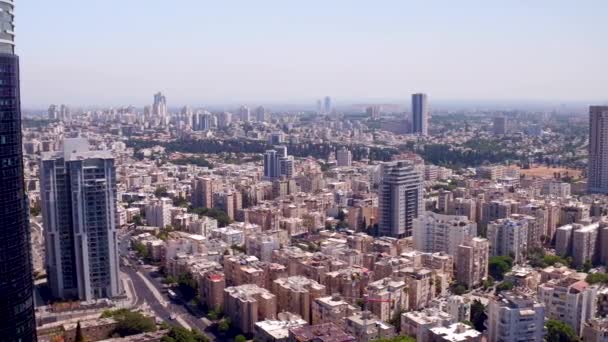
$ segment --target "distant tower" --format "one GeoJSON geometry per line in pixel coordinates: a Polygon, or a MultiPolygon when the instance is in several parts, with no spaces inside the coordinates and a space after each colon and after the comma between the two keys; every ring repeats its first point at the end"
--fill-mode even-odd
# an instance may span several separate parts
{"type": "Polygon", "coordinates": [[[264,177],[270,179],[277,178],[279,174],[279,170],[278,159],[279,157],[276,150],[267,150],[264,155],[264,177]]]}
{"type": "Polygon", "coordinates": [[[317,114],[322,114],[323,110],[323,104],[322,100],[318,99],[320,100],[317,100],[316,106],[317,110],[317,114]]]}
{"type": "Polygon", "coordinates": [[[250,122],[251,120],[251,115],[249,107],[245,106],[241,106],[239,109],[239,119],[243,122],[250,122]]]}
{"type": "Polygon", "coordinates": [[[154,95],[154,101],[152,109],[152,114],[159,117],[166,117],[167,115],[167,106],[166,97],[160,92],[154,95]]]}
{"type": "Polygon", "coordinates": [[[118,270],[116,191],[116,175],[113,156],[107,151],[89,151],[86,139],[65,139],[63,151],[49,153],[43,156],[40,170],[41,194],[45,232],[47,273],[49,286],[54,297],[64,299],[78,299],[84,301],[118,296],[121,292],[118,270]]]}
{"type": "Polygon", "coordinates": [[[505,135],[507,131],[507,121],[505,117],[497,117],[493,119],[493,130],[495,135],[505,135]]]}
{"type": "Polygon", "coordinates": [[[327,114],[331,113],[332,109],[332,104],[331,97],[327,96],[324,99],[324,110],[326,114],[327,114]]]}
{"type": "Polygon", "coordinates": [[[380,236],[389,236],[399,238],[412,236],[413,220],[419,216],[423,211],[423,178],[422,173],[415,169],[414,163],[410,161],[395,161],[381,164],[381,178],[379,190],[379,228],[378,232],[380,236]]]}
{"type": "Polygon", "coordinates": [[[59,119],[59,112],[56,105],[53,104],[49,106],[48,111],[48,119],[51,120],[55,120],[59,119]]]}
{"type": "Polygon", "coordinates": [[[427,95],[422,93],[412,94],[412,133],[417,134],[424,136],[428,135],[428,117],[429,113],[427,99],[427,95]]]}
{"type": "Polygon", "coordinates": [[[590,106],[589,133],[589,151],[588,174],[588,192],[593,193],[608,194],[608,106],[590,106]]]}
{"type": "Polygon", "coordinates": [[[255,113],[256,117],[256,121],[261,122],[265,122],[266,120],[266,109],[262,106],[260,106],[256,108],[255,113]]]}
{"type": "Polygon", "coordinates": [[[341,167],[344,166],[352,166],[352,155],[351,151],[345,148],[341,148],[336,152],[337,166],[341,167]]]}

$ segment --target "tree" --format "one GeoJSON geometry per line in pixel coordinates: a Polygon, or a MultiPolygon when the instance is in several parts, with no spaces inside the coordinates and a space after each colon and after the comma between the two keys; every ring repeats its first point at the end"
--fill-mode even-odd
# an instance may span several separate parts
{"type": "Polygon", "coordinates": [[[30,207],[30,216],[35,217],[41,214],[41,209],[40,204],[36,203],[36,204],[30,207]]]}
{"type": "Polygon", "coordinates": [[[508,281],[503,281],[503,282],[499,284],[496,288],[496,292],[498,293],[503,291],[507,291],[513,289],[514,285],[512,282],[508,281]]]}
{"type": "Polygon", "coordinates": [[[237,335],[234,340],[234,342],[246,342],[247,340],[247,338],[245,336],[241,335],[237,335]]]}
{"type": "Polygon", "coordinates": [[[590,260],[586,260],[583,265],[583,272],[588,273],[593,267],[593,266],[590,260]]]}
{"type": "Polygon", "coordinates": [[[117,326],[114,332],[122,337],[127,336],[154,331],[156,330],[156,325],[153,319],[145,316],[139,312],[134,312],[127,309],[119,309],[115,310],[107,310],[102,313],[101,318],[114,318],[117,322],[117,326]]]}
{"type": "Polygon", "coordinates": [[[78,320],[76,328],[75,342],[85,342],[87,341],[82,330],[80,323],[78,320]]]}
{"type": "Polygon", "coordinates": [[[168,195],[167,188],[163,186],[156,188],[154,195],[158,198],[167,197],[168,195]]]}
{"type": "Polygon", "coordinates": [[[197,290],[198,285],[192,274],[190,272],[186,272],[179,275],[177,281],[179,290],[182,294],[185,301],[188,302],[196,296],[197,290]]]}
{"type": "Polygon", "coordinates": [[[231,326],[231,319],[226,317],[221,320],[218,325],[218,330],[221,332],[226,332],[230,330],[231,326]]]}
{"type": "Polygon", "coordinates": [[[546,323],[547,333],[545,339],[546,341],[557,342],[574,342],[579,340],[577,335],[572,327],[561,321],[549,319],[546,323]]]}
{"type": "Polygon", "coordinates": [[[473,326],[477,331],[482,332],[485,330],[485,322],[487,318],[485,311],[485,306],[478,300],[474,300],[471,306],[471,319],[473,326]]]}
{"type": "Polygon", "coordinates": [[[209,342],[208,338],[202,334],[198,331],[193,329],[189,330],[185,328],[177,326],[172,326],[166,336],[161,339],[161,342],[209,342]]]}
{"type": "Polygon", "coordinates": [[[505,273],[509,272],[511,270],[513,263],[513,259],[508,256],[492,256],[489,261],[489,273],[494,279],[501,280],[503,279],[505,273]]]}
{"type": "Polygon", "coordinates": [[[144,258],[148,258],[149,255],[147,246],[137,241],[133,242],[133,249],[135,250],[139,257],[144,258]]]}
{"type": "Polygon", "coordinates": [[[133,223],[137,226],[141,226],[142,224],[142,217],[139,215],[135,215],[133,218],[133,223]]]}

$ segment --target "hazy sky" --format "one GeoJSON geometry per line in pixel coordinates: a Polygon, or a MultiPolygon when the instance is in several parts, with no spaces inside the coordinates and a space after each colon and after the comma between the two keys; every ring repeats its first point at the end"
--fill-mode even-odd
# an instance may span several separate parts
{"type": "Polygon", "coordinates": [[[149,104],[155,91],[162,90],[166,95],[170,106],[230,103],[306,103],[330,94],[337,104],[350,102],[397,101],[407,102],[411,92],[427,92],[431,99],[502,100],[603,101],[608,99],[608,0],[470,0],[421,1],[391,0],[120,0],[16,0],[17,45],[22,65],[22,98],[24,107],[46,107],[50,103],[66,103],[74,105],[149,104]]]}

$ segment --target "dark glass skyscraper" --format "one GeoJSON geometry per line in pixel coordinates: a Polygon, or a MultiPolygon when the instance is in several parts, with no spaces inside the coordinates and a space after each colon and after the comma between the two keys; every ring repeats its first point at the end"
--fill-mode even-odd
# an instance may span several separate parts
{"type": "Polygon", "coordinates": [[[27,342],[36,340],[36,329],[34,311],[30,236],[28,218],[28,203],[24,191],[19,76],[19,58],[14,54],[13,0],[0,0],[0,341],[18,341],[27,342]]]}
{"type": "Polygon", "coordinates": [[[428,114],[427,95],[422,93],[412,94],[412,133],[417,134],[424,136],[428,135],[428,114]]]}

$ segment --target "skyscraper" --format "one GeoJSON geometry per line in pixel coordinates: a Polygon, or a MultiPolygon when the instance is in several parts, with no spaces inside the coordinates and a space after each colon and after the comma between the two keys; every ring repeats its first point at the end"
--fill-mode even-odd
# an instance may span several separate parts
{"type": "Polygon", "coordinates": [[[608,194],[608,110],[608,106],[590,106],[589,133],[589,153],[588,176],[588,192],[595,193],[608,194]]]}
{"type": "Polygon", "coordinates": [[[327,95],[324,99],[324,110],[326,114],[327,114],[331,113],[332,109],[332,105],[331,98],[328,96],[327,95]]]}
{"type": "Polygon", "coordinates": [[[49,286],[54,297],[65,299],[91,300],[101,298],[110,298],[119,295],[121,291],[118,274],[118,263],[116,219],[116,177],[113,157],[106,151],[89,151],[86,139],[65,139],[63,151],[53,152],[43,155],[40,170],[42,209],[45,232],[47,275],[49,286]]]}
{"type": "Polygon", "coordinates": [[[152,114],[159,117],[166,117],[167,115],[167,108],[166,97],[160,92],[154,95],[154,101],[152,109],[152,114]]]}
{"type": "Polygon", "coordinates": [[[424,136],[428,135],[428,112],[427,95],[422,93],[412,94],[412,133],[417,134],[424,136]]]}
{"type": "Polygon", "coordinates": [[[28,221],[28,202],[24,190],[19,77],[19,59],[14,52],[14,27],[13,20],[14,0],[0,1],[0,144],[0,221],[0,290],[0,339],[7,341],[36,341],[36,327],[34,314],[33,285],[29,226],[28,221]]]}
{"type": "Polygon", "coordinates": [[[416,169],[411,161],[398,161],[393,162],[383,163],[381,167],[381,178],[379,190],[379,235],[384,236],[389,236],[398,238],[412,236],[413,220],[419,216],[423,210],[423,175],[416,169]]]}

